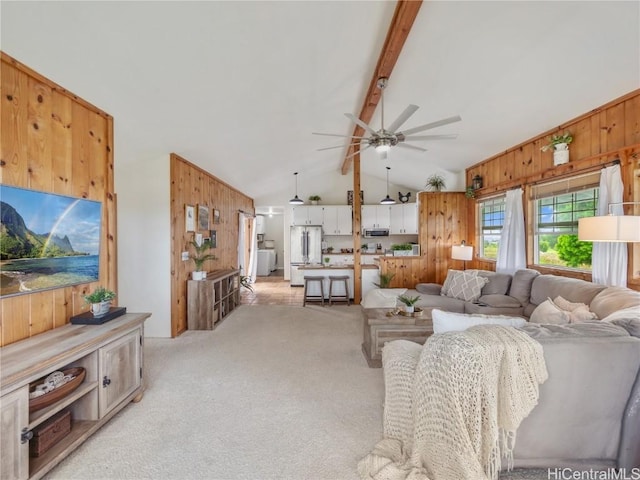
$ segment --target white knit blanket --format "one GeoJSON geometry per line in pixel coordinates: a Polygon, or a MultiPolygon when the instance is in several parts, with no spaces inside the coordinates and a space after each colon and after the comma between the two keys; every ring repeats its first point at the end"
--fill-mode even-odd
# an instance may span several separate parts
{"type": "Polygon", "coordinates": [[[514,328],[492,325],[482,325],[460,332],[450,332],[431,336],[421,350],[417,363],[403,352],[396,356],[397,362],[388,367],[398,370],[393,376],[385,375],[385,382],[397,382],[386,386],[384,438],[357,466],[362,479],[388,480],[495,480],[501,468],[501,460],[506,457],[510,469],[516,436],[516,429],[538,402],[539,385],[548,378],[541,345],[526,334],[514,328]],[[394,392],[394,398],[389,398],[389,391],[394,392]],[[388,415],[387,408],[396,409],[388,415]]]}

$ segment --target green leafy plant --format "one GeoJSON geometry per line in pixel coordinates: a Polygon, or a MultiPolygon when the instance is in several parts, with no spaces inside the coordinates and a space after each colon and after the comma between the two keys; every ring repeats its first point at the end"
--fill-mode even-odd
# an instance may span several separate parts
{"type": "Polygon", "coordinates": [[[567,131],[562,134],[555,134],[550,137],[549,143],[541,148],[542,151],[546,151],[554,149],[555,145],[563,143],[568,145],[573,142],[573,137],[571,133],[567,131]]]}
{"type": "Polygon", "coordinates": [[[95,289],[92,293],[83,296],[86,303],[91,304],[104,302],[113,300],[116,296],[115,292],[109,290],[104,287],[100,286],[95,289]]]}
{"type": "Polygon", "coordinates": [[[379,283],[374,283],[375,286],[382,289],[383,288],[389,288],[391,282],[395,276],[395,273],[390,273],[382,274],[383,273],[379,274],[379,283]]]}
{"type": "Polygon", "coordinates": [[[403,243],[405,244],[392,244],[390,248],[394,251],[408,251],[412,250],[412,245],[407,243],[403,243]]]}
{"type": "Polygon", "coordinates": [[[415,305],[420,298],[420,296],[410,297],[411,296],[400,295],[399,297],[398,295],[398,300],[410,307],[415,305]]]}
{"type": "Polygon", "coordinates": [[[312,195],[310,196],[309,197],[309,201],[320,201],[321,199],[321,197],[317,195],[312,195]]]}
{"type": "Polygon", "coordinates": [[[475,198],[475,191],[473,187],[471,186],[470,186],[466,188],[465,192],[465,196],[468,198],[475,198]]]}
{"type": "Polygon", "coordinates": [[[334,251],[334,247],[330,246],[329,247],[328,246],[326,250],[327,252],[328,253],[332,253],[334,251]]]}
{"type": "Polygon", "coordinates": [[[438,174],[434,174],[427,178],[426,184],[426,188],[432,191],[436,191],[438,192],[446,188],[444,177],[438,174]]]}
{"type": "Polygon", "coordinates": [[[195,264],[196,271],[201,271],[204,264],[207,260],[216,260],[217,258],[214,254],[206,253],[213,246],[211,241],[208,239],[199,244],[194,241],[190,242],[196,252],[188,257],[193,260],[195,264]]]}

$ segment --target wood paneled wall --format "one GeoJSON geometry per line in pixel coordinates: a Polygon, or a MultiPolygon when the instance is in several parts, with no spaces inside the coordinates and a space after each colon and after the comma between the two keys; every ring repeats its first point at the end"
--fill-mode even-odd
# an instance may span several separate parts
{"type": "MultiPolygon", "coordinates": [[[[253,199],[175,154],[171,154],[170,164],[171,191],[171,300],[172,310],[171,315],[172,333],[174,337],[187,330],[187,298],[187,281],[195,267],[193,261],[181,261],[181,252],[186,251],[192,252],[189,242],[194,239],[194,232],[185,232],[185,205],[192,205],[197,209],[198,204],[208,206],[210,211],[210,230],[216,230],[217,248],[212,250],[218,259],[206,262],[203,270],[210,271],[218,269],[238,268],[238,254],[239,210],[254,214],[254,204],[253,199]],[[214,208],[220,212],[220,224],[212,224],[214,208]]],[[[209,237],[209,232],[196,230],[205,237],[209,237]]]]}
{"type": "MultiPolygon", "coordinates": [[[[580,173],[598,170],[615,159],[620,159],[624,186],[624,201],[633,201],[639,194],[633,188],[638,183],[635,178],[640,168],[640,90],[636,90],[541,134],[477,164],[466,170],[467,185],[471,185],[472,178],[479,174],[483,179],[483,188],[476,192],[477,200],[522,185],[525,192],[525,198],[529,198],[532,185],[548,179],[568,177],[580,173]],[[570,146],[570,163],[553,167],[553,151],[542,152],[541,147],[547,144],[550,135],[569,131],[575,136],[570,146]]],[[[640,289],[640,274],[634,274],[640,267],[640,244],[630,245],[628,283],[631,288],[640,289]]],[[[533,253],[529,247],[528,260],[530,266],[543,272],[592,280],[590,274],[558,269],[550,269],[532,266],[533,253]]],[[[470,235],[475,235],[477,221],[475,208],[470,208],[467,221],[470,235]]],[[[471,267],[495,271],[495,262],[475,260],[471,267]]],[[[532,225],[527,221],[529,238],[532,225]]],[[[635,211],[628,208],[627,213],[635,211]]]]}
{"type": "Polygon", "coordinates": [[[443,283],[450,268],[457,269],[463,269],[463,262],[451,259],[451,246],[460,244],[464,240],[469,245],[474,245],[473,230],[467,230],[468,214],[470,202],[463,193],[453,192],[420,192],[418,195],[420,224],[419,229],[419,242],[421,246],[421,253],[425,263],[423,273],[419,281],[430,283],[443,283]]]}
{"type": "Polygon", "coordinates": [[[102,236],[100,256],[100,278],[99,282],[4,298],[0,300],[0,345],[6,345],[68,323],[70,317],[89,309],[81,297],[100,284],[117,292],[116,231],[116,210],[113,183],[113,117],[66,90],[0,51],[1,60],[0,77],[0,183],[13,186],[94,200],[102,202],[102,236]]]}

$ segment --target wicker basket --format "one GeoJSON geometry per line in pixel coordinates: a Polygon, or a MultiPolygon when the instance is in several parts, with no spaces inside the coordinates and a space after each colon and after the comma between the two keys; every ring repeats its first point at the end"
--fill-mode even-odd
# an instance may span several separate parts
{"type": "Polygon", "coordinates": [[[68,410],[63,410],[33,430],[34,435],[29,444],[30,457],[38,457],[42,455],[50,449],[63,438],[71,432],[71,412],[68,410]]]}
{"type": "MultiPolygon", "coordinates": [[[[74,375],[75,378],[61,386],[43,395],[29,400],[29,413],[39,410],[53,404],[72,392],[81,384],[85,377],[86,373],[85,369],[81,367],[75,367],[62,370],[65,375],[74,375]]],[[[35,390],[36,386],[43,383],[44,379],[42,379],[30,385],[30,391],[35,390]]]]}

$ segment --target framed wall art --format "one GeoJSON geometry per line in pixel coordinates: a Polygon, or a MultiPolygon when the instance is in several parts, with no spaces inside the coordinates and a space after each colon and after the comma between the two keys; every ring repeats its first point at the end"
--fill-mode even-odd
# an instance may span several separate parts
{"type": "Polygon", "coordinates": [[[188,232],[195,232],[195,206],[186,204],[185,207],[185,230],[188,232]]]}
{"type": "Polygon", "coordinates": [[[209,210],[208,206],[198,204],[198,230],[209,230],[209,210]]]}
{"type": "MultiPolygon", "coordinates": [[[[349,205],[353,205],[354,198],[353,197],[354,192],[353,190],[349,190],[347,193],[347,204],[349,205]]],[[[360,194],[360,201],[361,205],[364,204],[364,193],[361,189],[360,194]]]]}

